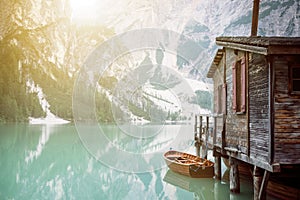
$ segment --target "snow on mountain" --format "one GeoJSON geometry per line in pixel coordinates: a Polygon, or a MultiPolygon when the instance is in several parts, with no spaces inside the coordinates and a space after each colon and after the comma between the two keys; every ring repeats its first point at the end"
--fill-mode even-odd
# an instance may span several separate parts
{"type": "Polygon", "coordinates": [[[157,90],[153,85],[147,84],[143,87],[144,94],[146,97],[152,101],[158,106],[166,112],[170,111],[171,112],[179,112],[181,107],[181,103],[177,96],[171,91],[173,90],[157,90]]]}
{"type": "Polygon", "coordinates": [[[29,117],[29,123],[32,124],[65,124],[70,122],[54,115],[49,109],[50,105],[47,100],[46,101],[45,95],[42,90],[42,88],[35,84],[33,80],[28,80],[26,83],[28,90],[28,92],[36,92],[39,100],[39,102],[43,110],[46,114],[46,117],[44,118],[35,118],[29,117]]]}
{"type": "Polygon", "coordinates": [[[186,78],[186,79],[190,85],[193,90],[195,91],[199,90],[203,91],[207,91],[212,92],[213,88],[213,85],[211,83],[207,83],[200,81],[199,81],[192,79],[186,78]]]}

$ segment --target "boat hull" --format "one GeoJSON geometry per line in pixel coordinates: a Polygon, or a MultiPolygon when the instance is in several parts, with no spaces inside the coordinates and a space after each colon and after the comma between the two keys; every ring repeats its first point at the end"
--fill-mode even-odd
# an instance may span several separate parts
{"type": "Polygon", "coordinates": [[[164,156],[165,162],[172,171],[180,174],[194,178],[212,178],[214,175],[214,163],[208,160],[189,154],[181,152],[175,151],[169,151],[164,154],[164,156]]]}

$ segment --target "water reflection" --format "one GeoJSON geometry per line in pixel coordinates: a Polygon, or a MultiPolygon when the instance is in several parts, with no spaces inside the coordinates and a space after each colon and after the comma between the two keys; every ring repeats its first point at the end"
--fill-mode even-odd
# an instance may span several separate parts
{"type": "Polygon", "coordinates": [[[168,170],[164,178],[163,179],[164,181],[175,186],[194,193],[194,198],[197,199],[227,199],[229,198],[229,194],[228,185],[220,181],[210,178],[192,178],[181,175],[173,172],[174,171],[168,170]]]}
{"type": "MultiPolygon", "coordinates": [[[[162,156],[163,153],[171,148],[180,150],[189,148],[192,144],[190,140],[193,136],[192,126],[182,125],[167,125],[162,129],[160,133],[152,137],[146,138],[136,138],[123,133],[117,126],[109,125],[104,125],[100,126],[96,125],[75,124],[82,142],[90,154],[105,165],[121,171],[135,173],[142,173],[160,169],[166,166],[162,156]]],[[[154,129],[150,126],[145,127],[144,131],[151,133],[154,129]]]]}
{"type": "Polygon", "coordinates": [[[35,149],[36,150],[30,150],[25,158],[25,162],[28,163],[29,161],[31,162],[34,160],[32,159],[37,159],[41,154],[52,133],[51,129],[51,125],[48,125],[46,124],[42,126],[42,131],[40,136],[39,139],[38,143],[35,149]]]}
{"type": "MultiPolygon", "coordinates": [[[[178,149],[188,148],[187,144],[189,139],[194,137],[192,136],[193,131],[191,126],[183,125],[165,125],[161,128],[160,128],[159,132],[152,136],[153,132],[156,132],[158,128],[156,127],[161,127],[161,125],[148,125],[143,127],[143,133],[149,137],[135,137],[125,134],[120,127],[108,125],[103,125],[105,126],[101,126],[104,134],[111,143],[117,148],[124,151],[136,153],[151,153],[165,149],[169,149],[170,147],[178,149]],[[176,137],[180,138],[175,144],[174,141],[176,137]]],[[[136,133],[130,133],[133,134],[138,134],[136,133]]]]}
{"type": "MultiPolygon", "coordinates": [[[[220,182],[208,181],[201,179],[190,180],[186,177],[176,174],[170,179],[166,168],[146,173],[127,173],[118,171],[108,167],[92,157],[83,146],[73,124],[67,125],[50,126],[42,125],[0,125],[0,199],[115,199],[192,199],[196,198],[203,199],[229,199],[229,186],[220,182]]],[[[115,154],[108,150],[104,155],[120,165],[128,165],[132,160],[121,159],[115,154]]],[[[136,165],[149,165],[159,158],[149,157],[149,161],[145,159],[137,161],[136,165]]],[[[247,193],[243,192],[243,185],[242,188],[242,194],[234,198],[238,199],[244,195],[244,199],[252,199],[247,193]]],[[[148,147],[151,148],[150,142],[148,147]]]]}

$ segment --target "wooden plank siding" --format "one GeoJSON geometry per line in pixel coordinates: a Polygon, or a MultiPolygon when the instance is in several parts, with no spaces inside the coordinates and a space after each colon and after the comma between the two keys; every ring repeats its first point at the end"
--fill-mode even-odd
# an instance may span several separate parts
{"type": "Polygon", "coordinates": [[[238,59],[240,59],[244,56],[245,56],[244,52],[240,51],[236,55],[234,51],[234,50],[226,48],[226,73],[227,95],[227,106],[226,129],[226,133],[225,137],[226,143],[226,147],[232,148],[242,152],[242,153],[247,154],[248,148],[248,136],[247,115],[248,109],[245,110],[247,111],[243,114],[237,114],[234,112],[233,105],[233,92],[232,71],[232,67],[238,59]]]}
{"type": "Polygon", "coordinates": [[[268,83],[269,77],[269,70],[267,62],[265,56],[258,54],[251,54],[250,58],[249,67],[249,85],[248,89],[249,97],[249,114],[250,148],[250,156],[258,159],[265,162],[269,160],[268,156],[269,150],[269,128],[270,124],[269,117],[269,87],[268,83]]]}
{"type": "MultiPolygon", "coordinates": [[[[220,87],[222,87],[224,82],[225,82],[224,77],[224,72],[226,64],[225,62],[226,62],[224,55],[224,51],[223,50],[217,52],[216,57],[217,60],[212,64],[216,65],[213,67],[215,68],[213,73],[212,79],[213,77],[214,92],[213,90],[214,96],[214,113],[219,114],[223,114],[221,113],[225,110],[226,112],[226,108],[220,108],[221,105],[221,107],[224,94],[220,93],[220,87]]],[[[214,145],[219,147],[220,149],[222,146],[222,139],[223,121],[223,117],[218,116],[213,119],[214,121],[215,127],[215,136],[216,136],[214,145]]],[[[225,101],[226,103],[226,98],[225,101]]]]}
{"type": "Polygon", "coordinates": [[[215,155],[234,158],[239,160],[272,172],[279,172],[283,167],[300,165],[300,80],[299,76],[300,60],[300,37],[291,38],[279,37],[216,37],[216,44],[223,48],[218,50],[207,75],[208,78],[213,78],[214,88],[214,119],[213,124],[214,130],[213,147],[215,155]],[[224,96],[226,96],[226,101],[219,101],[224,96]],[[222,114],[222,118],[216,118],[217,114],[222,114]],[[245,75],[241,74],[245,66],[245,75]],[[245,82],[245,94],[243,91],[245,82]],[[220,106],[224,102],[226,106],[220,106]],[[247,105],[245,111],[243,105],[247,105]],[[221,90],[222,85],[225,90],[221,90]],[[243,64],[245,60],[246,65],[243,64]]]}
{"type": "Polygon", "coordinates": [[[294,60],[298,64],[300,64],[299,59],[296,55],[294,56],[274,56],[273,60],[273,64],[275,72],[274,101],[274,123],[275,121],[274,130],[274,162],[285,164],[300,164],[300,99],[300,95],[293,95],[289,94],[289,71],[288,67],[290,62],[294,60]]]}
{"type": "Polygon", "coordinates": [[[223,75],[224,72],[222,71],[224,70],[223,59],[222,59],[220,63],[221,63],[217,68],[213,78],[214,98],[214,104],[213,109],[214,107],[214,113],[218,113],[219,107],[218,102],[219,104],[218,99],[218,95],[220,95],[218,89],[219,91],[219,86],[223,84],[224,80],[223,75]]]}

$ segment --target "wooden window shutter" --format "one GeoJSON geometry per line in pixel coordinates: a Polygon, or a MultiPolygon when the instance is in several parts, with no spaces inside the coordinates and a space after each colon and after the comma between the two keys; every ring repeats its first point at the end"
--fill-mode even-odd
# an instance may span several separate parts
{"type": "Polygon", "coordinates": [[[227,97],[227,86],[225,82],[222,87],[222,113],[225,114],[226,114],[226,110],[228,109],[226,109],[227,97]]]}
{"type": "Polygon", "coordinates": [[[237,63],[235,62],[232,67],[232,90],[233,98],[232,96],[233,100],[232,98],[233,105],[232,103],[232,108],[234,112],[237,112],[237,87],[236,83],[237,85],[236,75],[237,77],[237,71],[236,66],[237,68],[237,63]]]}
{"type": "Polygon", "coordinates": [[[242,112],[246,112],[246,60],[244,56],[241,60],[241,107],[240,111],[242,112]]]}

